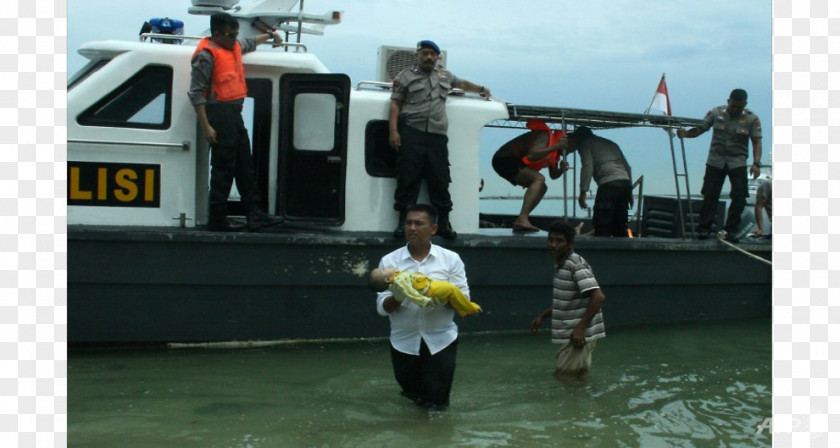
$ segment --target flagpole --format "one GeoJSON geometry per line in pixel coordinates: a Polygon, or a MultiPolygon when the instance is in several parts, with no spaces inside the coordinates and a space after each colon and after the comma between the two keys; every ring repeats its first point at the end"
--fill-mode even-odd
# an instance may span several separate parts
{"type": "MultiPolygon", "coordinates": [[[[644,114],[649,114],[651,109],[652,105],[656,98],[656,96],[659,92],[658,91],[658,86],[657,88],[648,107],[645,111],[644,114]]],[[[660,82],[660,84],[662,83],[665,78],[665,73],[663,72],[660,82]]]]}

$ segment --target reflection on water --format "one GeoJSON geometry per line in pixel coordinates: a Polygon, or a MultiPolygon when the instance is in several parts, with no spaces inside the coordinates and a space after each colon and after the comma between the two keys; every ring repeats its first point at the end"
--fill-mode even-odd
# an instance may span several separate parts
{"type": "Polygon", "coordinates": [[[465,447],[532,446],[611,447],[771,446],[769,433],[757,434],[756,429],[771,413],[771,320],[758,320],[650,327],[612,328],[594,351],[592,376],[583,382],[559,383],[552,375],[554,350],[546,330],[535,337],[526,334],[462,335],[450,409],[442,413],[426,413],[398,395],[398,388],[392,377],[386,340],[303,344],[246,349],[71,350],[69,354],[68,442],[71,447],[236,447],[461,446],[465,447]]]}

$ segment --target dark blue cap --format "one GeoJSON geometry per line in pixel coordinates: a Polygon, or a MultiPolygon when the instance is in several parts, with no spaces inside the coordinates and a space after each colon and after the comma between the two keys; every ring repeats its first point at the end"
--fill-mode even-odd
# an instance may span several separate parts
{"type": "Polygon", "coordinates": [[[437,44],[430,40],[422,40],[417,43],[417,51],[418,51],[424,48],[428,48],[434,50],[437,54],[441,53],[440,49],[437,44]]]}

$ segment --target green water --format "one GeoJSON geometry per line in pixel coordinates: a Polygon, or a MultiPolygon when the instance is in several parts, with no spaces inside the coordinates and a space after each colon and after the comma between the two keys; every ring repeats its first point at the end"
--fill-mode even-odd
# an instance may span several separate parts
{"type": "Polygon", "coordinates": [[[427,413],[400,396],[391,372],[387,340],[303,344],[244,349],[212,349],[70,350],[68,368],[68,446],[73,447],[426,447],[740,447],[771,446],[769,432],[757,433],[756,428],[771,415],[771,321],[757,320],[610,329],[593,354],[593,375],[583,383],[558,382],[552,375],[554,348],[545,329],[535,337],[526,334],[462,335],[450,409],[442,413],[427,413]]]}

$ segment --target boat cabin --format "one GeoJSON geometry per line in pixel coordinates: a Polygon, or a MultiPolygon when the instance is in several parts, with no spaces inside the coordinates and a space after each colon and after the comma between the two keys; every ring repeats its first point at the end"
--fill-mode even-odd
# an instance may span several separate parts
{"type": "MultiPolygon", "coordinates": [[[[198,37],[177,36],[184,44],[168,45],[153,40],[167,41],[167,36],[151,35],[147,42],[102,41],[87,43],[79,51],[91,61],[70,81],[68,88],[68,224],[94,225],[167,226],[192,227],[206,223],[208,212],[209,173],[209,146],[198,125],[196,114],[187,96],[190,79],[190,62],[198,37]]],[[[352,87],[348,75],[330,73],[317,57],[306,52],[305,45],[293,43],[277,48],[266,47],[243,56],[248,86],[248,96],[243,114],[252,140],[252,150],[264,211],[284,217],[291,223],[329,226],[352,231],[390,230],[396,226],[397,214],[393,212],[394,154],[388,143],[388,111],[390,100],[390,83],[371,82],[352,87]]],[[[454,95],[447,103],[451,126],[450,145],[460,149],[451,153],[452,170],[457,174],[450,189],[457,207],[452,214],[453,225],[466,232],[478,230],[478,136],[482,127],[491,121],[507,117],[507,106],[499,100],[489,101],[470,95],[454,95]]],[[[229,11],[241,21],[240,34],[261,32],[251,25],[257,12],[229,11]]],[[[339,23],[338,12],[321,16],[302,16],[302,23],[339,23]]],[[[279,24],[300,16],[295,12],[258,17],[266,23],[279,24]]],[[[242,212],[236,191],[232,192],[229,206],[232,216],[242,212]]],[[[202,7],[198,12],[210,14],[222,7],[202,7]]]]}
{"type": "MultiPolygon", "coordinates": [[[[353,231],[389,231],[396,226],[397,214],[393,209],[395,182],[395,155],[388,143],[388,116],[391,78],[413,62],[413,48],[380,47],[379,80],[352,83],[347,74],[333,73],[300,42],[301,34],[322,34],[325,26],[340,23],[341,12],[312,15],[295,9],[296,0],[259,0],[240,7],[237,0],[194,0],[190,13],[204,15],[225,10],[240,21],[240,36],[254,36],[271,27],[287,33],[284,45],[276,47],[269,43],[243,57],[249,91],[243,115],[250,134],[256,173],[264,212],[284,217],[290,225],[353,231]]],[[[136,41],[98,41],[85,44],[78,51],[90,61],[68,84],[68,225],[176,227],[192,228],[206,223],[208,214],[210,152],[187,94],[190,80],[190,60],[200,36],[186,36],[167,19],[167,33],[162,34],[160,20],[136,41]]],[[[479,200],[479,137],[484,127],[525,128],[526,120],[537,118],[554,128],[570,129],[583,124],[593,128],[694,126],[700,121],[693,119],[508,104],[496,98],[490,100],[455,90],[447,102],[448,132],[453,180],[450,189],[455,207],[450,215],[454,226],[461,233],[477,233],[480,227],[479,200]]],[[[234,185],[228,208],[231,215],[245,214],[234,185]]],[[[689,197],[687,175],[675,173],[679,206],[681,180],[689,197]]]]}

